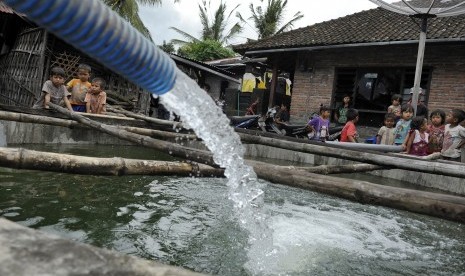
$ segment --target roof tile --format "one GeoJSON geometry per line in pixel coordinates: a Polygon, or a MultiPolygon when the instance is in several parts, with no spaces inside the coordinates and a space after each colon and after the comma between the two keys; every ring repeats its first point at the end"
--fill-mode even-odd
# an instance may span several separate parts
{"type": "MultiPolygon", "coordinates": [[[[346,44],[401,41],[418,40],[420,28],[418,19],[411,18],[407,16],[388,11],[381,8],[376,8],[339,18],[286,32],[269,38],[250,43],[233,46],[234,50],[241,52],[253,50],[258,50],[288,48],[346,44]]],[[[465,15],[451,17],[443,17],[433,18],[428,20],[428,31],[427,38],[432,39],[465,38],[465,15]]]]}

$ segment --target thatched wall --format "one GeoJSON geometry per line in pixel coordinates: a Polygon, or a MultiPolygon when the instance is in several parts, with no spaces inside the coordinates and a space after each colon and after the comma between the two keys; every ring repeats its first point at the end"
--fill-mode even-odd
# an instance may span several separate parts
{"type": "MultiPolygon", "coordinates": [[[[42,85],[49,77],[49,69],[54,66],[60,66],[64,68],[70,81],[75,76],[77,65],[84,62],[92,67],[91,77],[103,77],[107,82],[106,91],[109,97],[109,103],[120,104],[133,111],[148,114],[150,103],[150,93],[124,79],[73,47],[40,28],[36,27],[17,16],[13,19],[9,18],[11,26],[11,19],[14,23],[25,25],[21,29],[10,35],[14,37],[14,44],[8,52],[0,57],[0,103],[17,106],[32,106],[40,94],[42,85]]],[[[0,23],[5,24],[5,18],[0,12],[0,23]]]]}

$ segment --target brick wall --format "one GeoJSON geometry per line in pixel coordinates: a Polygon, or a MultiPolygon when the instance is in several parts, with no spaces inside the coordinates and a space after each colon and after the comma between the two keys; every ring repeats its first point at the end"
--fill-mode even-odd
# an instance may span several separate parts
{"type": "MultiPolygon", "coordinates": [[[[348,49],[323,50],[299,53],[296,64],[291,105],[291,117],[293,121],[304,121],[310,113],[318,110],[320,104],[330,105],[332,97],[336,67],[415,67],[418,47],[416,43],[411,45],[387,46],[359,47],[348,49]],[[302,72],[301,67],[304,60],[309,72],[302,72]]],[[[465,45],[426,45],[425,51],[424,66],[432,66],[432,71],[428,106],[430,110],[438,108],[446,110],[453,108],[460,108],[465,110],[465,45]]]]}

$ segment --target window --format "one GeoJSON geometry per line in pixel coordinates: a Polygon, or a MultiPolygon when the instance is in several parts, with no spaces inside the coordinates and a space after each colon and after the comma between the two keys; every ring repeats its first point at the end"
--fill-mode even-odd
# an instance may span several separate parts
{"type": "MultiPolygon", "coordinates": [[[[391,98],[393,94],[399,94],[403,95],[404,103],[410,99],[410,90],[414,84],[415,68],[337,68],[336,73],[335,87],[333,95],[332,106],[335,107],[342,103],[343,96],[347,94],[351,95],[353,107],[359,110],[360,114],[360,124],[370,126],[378,126],[382,125],[383,119],[389,105],[391,105],[391,98]]],[[[429,83],[431,72],[431,68],[423,68],[421,86],[425,93],[422,99],[427,105],[429,83]]]]}

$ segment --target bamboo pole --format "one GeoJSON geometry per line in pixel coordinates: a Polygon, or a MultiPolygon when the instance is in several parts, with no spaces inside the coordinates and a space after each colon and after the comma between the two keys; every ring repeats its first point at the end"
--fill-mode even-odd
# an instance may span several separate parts
{"type": "Polygon", "coordinates": [[[390,207],[414,212],[433,216],[454,221],[465,222],[465,197],[436,193],[422,191],[381,185],[364,181],[360,181],[316,174],[300,171],[283,170],[276,166],[254,166],[254,170],[260,178],[276,183],[310,190],[321,193],[332,195],[367,204],[378,205],[390,207]]]}
{"type": "Polygon", "coordinates": [[[137,114],[136,113],[121,109],[114,108],[110,106],[106,106],[107,110],[115,113],[119,113],[129,117],[146,121],[152,123],[163,125],[171,126],[176,129],[179,129],[183,128],[182,123],[159,119],[158,118],[154,118],[143,115],[137,114]]]}
{"type": "MultiPolygon", "coordinates": [[[[0,111],[0,120],[13,121],[28,123],[44,124],[64,127],[71,128],[85,128],[90,129],[90,127],[81,124],[75,121],[71,120],[51,117],[12,112],[0,111]]],[[[113,126],[134,133],[147,136],[168,139],[199,140],[196,135],[192,134],[187,134],[157,130],[136,127],[122,126],[113,126]]]]}
{"type": "Polygon", "coordinates": [[[389,168],[381,166],[374,165],[368,164],[351,164],[347,165],[324,165],[309,167],[296,167],[292,166],[288,168],[312,173],[323,174],[330,174],[349,173],[353,173],[368,172],[378,170],[384,170],[389,168]]]}
{"type": "Polygon", "coordinates": [[[173,156],[189,160],[206,164],[215,167],[219,166],[213,161],[213,156],[210,152],[199,150],[197,150],[168,142],[154,139],[146,136],[129,132],[123,129],[121,129],[108,125],[93,121],[75,112],[71,112],[64,108],[55,104],[51,103],[48,105],[61,113],[77,121],[82,124],[97,130],[130,142],[159,150],[159,151],[166,152],[173,156]]]}
{"type": "Polygon", "coordinates": [[[330,146],[321,144],[300,143],[273,138],[261,137],[243,133],[238,133],[242,141],[245,142],[266,145],[279,148],[337,158],[384,166],[414,171],[450,176],[454,177],[465,178],[465,170],[463,165],[459,163],[457,165],[431,161],[432,160],[422,160],[405,157],[399,157],[382,154],[368,152],[364,152],[339,148],[335,145],[330,146]]]}
{"type": "Polygon", "coordinates": [[[327,175],[328,174],[352,173],[361,172],[366,172],[376,170],[381,170],[386,169],[386,167],[368,164],[359,164],[337,165],[331,165],[309,166],[304,167],[300,166],[291,166],[271,165],[267,163],[262,162],[253,160],[246,160],[247,164],[255,168],[256,166],[259,167],[268,166],[273,169],[281,170],[285,170],[301,172],[307,172],[327,175]]]}
{"type": "Polygon", "coordinates": [[[101,158],[71,155],[37,151],[18,148],[0,148],[0,166],[18,169],[38,170],[80,174],[91,175],[114,175],[118,176],[125,175],[169,175],[192,176],[211,176],[222,177],[224,172],[223,169],[214,168],[203,164],[193,163],[148,160],[126,159],[118,157],[108,158],[101,158]]]}
{"type": "MultiPolygon", "coordinates": [[[[37,151],[20,148],[0,148],[0,166],[18,169],[25,169],[50,171],[79,174],[100,175],[186,175],[194,173],[199,176],[223,176],[224,170],[201,164],[146,160],[126,159],[118,157],[108,158],[102,158],[72,155],[37,151]]],[[[335,166],[330,166],[326,165],[313,167],[305,167],[283,166],[273,165],[273,169],[280,171],[321,173],[325,174],[355,172],[377,169],[379,166],[364,164],[353,164],[355,165],[335,166]]],[[[247,159],[246,163],[254,167],[265,167],[270,165],[266,163],[247,159]]]]}

